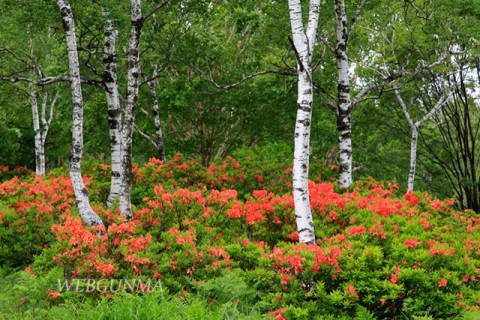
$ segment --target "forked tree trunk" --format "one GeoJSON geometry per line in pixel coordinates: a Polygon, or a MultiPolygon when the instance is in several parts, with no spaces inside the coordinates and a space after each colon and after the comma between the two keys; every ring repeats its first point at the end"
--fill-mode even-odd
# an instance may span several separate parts
{"type": "Polygon", "coordinates": [[[417,153],[417,147],[419,131],[422,125],[428,120],[447,102],[449,98],[446,98],[444,93],[440,98],[431,110],[419,120],[414,123],[408,111],[407,106],[400,94],[398,88],[395,88],[395,94],[405,116],[408,122],[411,129],[411,139],[410,168],[408,178],[407,186],[407,190],[414,191],[414,184],[416,167],[417,153]]]}
{"type": "MultiPolygon", "coordinates": [[[[122,140],[121,135],[121,110],[118,86],[117,70],[116,41],[118,37],[118,33],[113,24],[113,20],[107,18],[105,32],[105,43],[104,48],[105,52],[103,61],[105,70],[103,74],[103,78],[106,88],[106,93],[108,109],[108,118],[111,158],[112,166],[110,192],[107,201],[107,206],[110,207],[115,199],[119,197],[121,192],[121,177],[122,171],[121,144],[122,140]]],[[[109,14],[104,8],[104,16],[109,14]]]]}
{"type": "Polygon", "coordinates": [[[133,127],[135,119],[135,110],[137,102],[139,81],[138,80],[140,71],[139,68],[139,48],[140,38],[143,21],[141,11],[140,0],[130,0],[131,12],[131,30],[129,42],[128,61],[128,81],[126,97],[126,104],[124,114],[124,120],[122,128],[122,142],[121,147],[122,169],[122,182],[119,206],[121,214],[125,216],[127,220],[133,219],[131,207],[131,192],[132,170],[132,145],[133,127]]]}
{"type": "Polygon", "coordinates": [[[40,142],[41,150],[41,154],[43,155],[41,165],[42,174],[45,174],[46,170],[46,163],[45,152],[46,140],[51,123],[53,119],[54,109],[59,93],[59,91],[56,91],[55,95],[50,103],[49,115],[48,119],[46,118],[48,99],[48,93],[49,92],[45,91],[42,96],[41,117],[41,144],[40,142]]]}
{"type": "Polygon", "coordinates": [[[71,8],[67,0],[57,0],[57,4],[61,12],[64,30],[66,34],[66,38],[69,62],[69,72],[71,80],[71,86],[73,110],[72,137],[72,142],[69,168],[70,176],[74,190],[79,214],[83,222],[88,226],[92,226],[103,225],[103,221],[92,209],[89,202],[88,193],[83,182],[81,172],[81,164],[83,149],[83,100],[81,86],[79,64],[76,41],[75,29],[73,16],[71,8]]]}
{"type": "Polygon", "coordinates": [[[320,0],[310,0],[309,15],[307,30],[305,33],[302,19],[301,0],[288,0],[289,7],[294,49],[297,56],[298,88],[297,111],[295,130],[293,173],[293,190],[296,220],[299,237],[299,241],[304,243],[315,244],[315,236],[313,220],[311,212],[308,185],[309,154],[310,142],[310,132],[313,100],[312,69],[311,64],[317,29],[320,5],[320,0]]]}

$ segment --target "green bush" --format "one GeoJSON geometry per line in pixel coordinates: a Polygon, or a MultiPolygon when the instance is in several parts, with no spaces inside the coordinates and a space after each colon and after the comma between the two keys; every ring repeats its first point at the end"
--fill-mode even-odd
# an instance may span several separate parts
{"type": "MultiPolygon", "coordinates": [[[[108,167],[92,163],[85,179],[96,205],[94,209],[106,223],[107,233],[99,238],[96,230],[84,226],[75,212],[73,191],[68,179],[59,171],[42,178],[27,176],[0,183],[0,234],[4,267],[22,267],[32,264],[27,270],[37,274],[37,280],[50,279],[61,269],[63,278],[111,279],[119,283],[123,279],[160,279],[166,295],[129,292],[106,297],[98,292],[87,293],[55,292],[55,286],[41,285],[34,305],[27,303],[21,312],[25,314],[36,308],[51,316],[62,310],[73,316],[82,313],[94,317],[149,317],[153,315],[187,317],[267,317],[279,319],[366,319],[437,318],[450,319],[473,316],[480,307],[480,257],[479,215],[471,211],[457,212],[451,199],[439,200],[420,192],[399,194],[396,185],[377,182],[370,178],[354,182],[350,189],[339,191],[333,177],[337,168],[312,168],[314,175],[309,187],[317,241],[314,245],[298,244],[293,202],[289,187],[291,170],[286,160],[273,160],[267,166],[261,162],[272,155],[256,150],[240,150],[237,156],[206,168],[179,155],[166,164],[154,159],[142,167],[134,168],[134,220],[123,224],[117,208],[105,209],[102,205],[108,191],[108,167]],[[174,313],[145,312],[155,301],[174,313]],[[121,300],[126,302],[124,307],[117,307],[121,300]],[[135,304],[141,305],[141,309],[132,309],[135,304]]],[[[20,295],[13,299],[21,304],[20,295]]],[[[32,294],[25,289],[24,297],[32,294]]]]}

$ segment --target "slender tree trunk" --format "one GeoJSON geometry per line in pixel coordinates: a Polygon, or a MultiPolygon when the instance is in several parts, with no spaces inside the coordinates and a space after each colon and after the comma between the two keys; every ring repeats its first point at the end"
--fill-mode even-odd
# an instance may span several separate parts
{"type": "Polygon", "coordinates": [[[338,96],[337,115],[337,126],[339,137],[340,170],[339,181],[339,188],[348,188],[352,183],[352,148],[351,135],[352,129],[351,118],[351,114],[353,106],[351,102],[350,91],[351,89],[348,72],[349,68],[348,53],[348,41],[347,18],[344,0],[335,0],[334,2],[336,17],[336,38],[337,42],[335,50],[335,54],[337,62],[338,74],[337,92],[338,96]]]}
{"type": "Polygon", "coordinates": [[[140,38],[143,21],[141,11],[140,0],[130,0],[131,12],[131,21],[132,25],[129,42],[128,61],[128,80],[124,118],[122,129],[122,142],[121,146],[122,168],[122,181],[120,201],[119,205],[120,211],[128,220],[133,218],[131,207],[131,193],[132,167],[132,145],[133,127],[135,119],[135,111],[138,95],[138,89],[139,83],[138,79],[140,71],[139,68],[139,48],[140,38]]]}
{"type": "Polygon", "coordinates": [[[81,172],[81,164],[83,149],[83,99],[81,87],[79,64],[73,15],[71,8],[67,0],[57,0],[57,4],[60,9],[62,17],[64,30],[66,34],[66,38],[69,62],[69,72],[71,80],[71,86],[73,109],[72,140],[71,152],[69,165],[70,177],[74,190],[79,214],[85,224],[89,226],[103,225],[103,221],[92,209],[89,202],[88,193],[83,182],[81,172]]]}
{"type": "Polygon", "coordinates": [[[153,76],[151,81],[148,81],[148,85],[150,92],[152,100],[152,106],[154,122],[155,127],[156,131],[155,138],[156,146],[158,151],[159,159],[163,161],[166,161],[164,143],[164,138],[159,111],[159,105],[155,87],[155,79],[157,75],[157,68],[155,66],[153,76]]]}
{"type": "Polygon", "coordinates": [[[470,171],[469,184],[468,182],[470,191],[469,194],[471,200],[469,206],[478,212],[479,206],[479,190],[478,178],[476,173],[477,169],[477,158],[475,154],[477,150],[476,149],[476,143],[478,135],[479,129],[472,126],[472,111],[470,107],[467,90],[465,85],[465,81],[463,73],[460,73],[460,87],[462,94],[461,96],[466,97],[463,103],[464,104],[463,121],[465,125],[466,132],[465,133],[466,157],[465,157],[468,161],[468,165],[466,165],[466,171],[470,171]]]}
{"type": "Polygon", "coordinates": [[[33,125],[35,136],[34,140],[35,142],[35,158],[36,174],[43,175],[45,174],[45,157],[44,150],[42,147],[42,140],[40,126],[39,113],[38,108],[37,91],[31,91],[30,94],[31,103],[32,111],[33,125]]]}
{"type": "Polygon", "coordinates": [[[415,125],[414,127],[412,127],[411,141],[410,160],[410,169],[408,177],[408,190],[414,191],[414,185],[416,166],[417,151],[418,133],[418,129],[415,125]]]}
{"type": "MultiPolygon", "coordinates": [[[[112,166],[110,192],[107,201],[107,206],[110,207],[115,199],[119,197],[121,192],[121,177],[122,171],[121,144],[122,140],[121,135],[121,110],[118,87],[117,70],[116,41],[118,37],[118,32],[114,27],[112,19],[107,19],[105,33],[105,43],[104,48],[105,52],[103,61],[105,70],[103,74],[103,78],[106,88],[106,93],[108,108],[108,117],[111,159],[112,166]]],[[[104,10],[104,15],[108,15],[108,11],[104,10]]]]}
{"type": "Polygon", "coordinates": [[[43,155],[43,159],[40,167],[45,175],[46,169],[45,148],[46,144],[46,140],[51,123],[53,119],[54,109],[59,94],[58,90],[55,95],[50,104],[49,115],[48,120],[46,117],[47,108],[48,100],[48,92],[44,92],[42,100],[41,119],[43,129],[41,135],[41,154],[43,155]]]}
{"type": "Polygon", "coordinates": [[[289,7],[294,49],[297,56],[298,85],[297,113],[294,138],[293,185],[292,183],[295,208],[296,221],[300,242],[314,244],[315,242],[315,236],[313,220],[311,212],[308,185],[309,154],[310,142],[310,133],[313,99],[312,70],[311,66],[312,54],[314,47],[318,22],[320,2],[317,0],[310,1],[309,16],[307,31],[305,34],[302,18],[301,4],[299,0],[288,0],[289,7]]]}

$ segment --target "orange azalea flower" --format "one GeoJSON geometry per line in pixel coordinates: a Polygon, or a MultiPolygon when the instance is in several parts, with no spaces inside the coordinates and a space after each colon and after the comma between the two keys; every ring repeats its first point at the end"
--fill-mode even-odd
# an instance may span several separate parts
{"type": "Polygon", "coordinates": [[[443,278],[438,282],[438,286],[441,287],[446,287],[447,283],[447,280],[444,278],[443,278]]]}
{"type": "Polygon", "coordinates": [[[50,288],[49,290],[48,288],[47,293],[52,300],[54,300],[62,296],[61,293],[54,291],[53,292],[50,288]]]}
{"type": "Polygon", "coordinates": [[[349,285],[346,291],[346,294],[350,294],[354,296],[356,300],[357,298],[358,300],[358,295],[353,284],[349,284],[349,285]]]}
{"type": "Polygon", "coordinates": [[[416,239],[406,239],[404,243],[405,246],[408,247],[413,248],[423,243],[421,242],[420,242],[416,239]]]}

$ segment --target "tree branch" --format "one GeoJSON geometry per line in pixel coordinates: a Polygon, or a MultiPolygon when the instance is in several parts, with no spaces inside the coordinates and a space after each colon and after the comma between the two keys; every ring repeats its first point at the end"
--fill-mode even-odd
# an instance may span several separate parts
{"type": "Polygon", "coordinates": [[[337,103],[337,102],[335,98],[330,94],[324,88],[318,84],[314,82],[313,83],[313,87],[315,91],[318,94],[321,104],[328,108],[330,110],[336,113],[337,109],[336,107],[337,103]],[[327,102],[322,96],[326,96],[331,102],[327,102]]]}
{"type": "Polygon", "coordinates": [[[296,58],[299,66],[300,67],[300,71],[303,72],[305,69],[302,61],[296,48],[292,38],[289,36],[288,35],[288,39],[295,53],[296,58]]]}
{"type": "Polygon", "coordinates": [[[429,14],[424,10],[420,8],[417,7],[415,3],[415,0],[405,0],[407,4],[409,4],[414,8],[416,12],[416,16],[419,18],[425,19],[426,20],[430,20],[432,16],[432,13],[429,14]],[[423,15],[419,14],[421,13],[425,14],[423,15]]]}
{"type": "Polygon", "coordinates": [[[141,130],[140,130],[136,124],[134,124],[134,128],[136,129],[138,133],[152,144],[154,144],[152,145],[156,147],[154,148],[157,148],[157,146],[155,142],[149,135],[145,133],[141,130]]]}
{"type": "MultiPolygon", "coordinates": [[[[36,80],[30,78],[24,77],[6,77],[0,74],[0,80],[7,81],[14,83],[21,82],[25,82],[41,87],[49,85],[54,83],[61,82],[70,82],[70,76],[63,76],[47,77],[36,80]]],[[[81,78],[81,82],[86,84],[98,86],[103,86],[103,82],[101,81],[89,79],[81,78]]]]}
{"type": "Polygon", "coordinates": [[[358,4],[357,9],[354,16],[351,20],[351,26],[349,31],[347,33],[349,39],[352,32],[357,22],[359,17],[360,17],[363,6],[364,6],[365,0],[360,0],[360,3],[358,4]]]}
{"type": "Polygon", "coordinates": [[[414,70],[410,71],[401,71],[393,74],[382,80],[380,83],[372,84],[363,88],[354,98],[351,103],[352,107],[359,103],[362,99],[364,95],[365,95],[372,90],[377,88],[382,87],[400,78],[413,75],[416,75],[425,70],[430,69],[440,64],[444,60],[446,59],[447,55],[446,53],[443,53],[438,60],[428,65],[423,64],[423,63],[418,66],[414,70]]]}
{"type": "Polygon", "coordinates": [[[327,38],[326,40],[326,38],[322,36],[318,36],[318,39],[334,54],[335,54],[335,50],[329,43],[327,38]]]}
{"type": "Polygon", "coordinates": [[[395,92],[396,97],[409,124],[412,129],[413,130],[416,125],[411,118],[410,114],[409,113],[405,102],[401,96],[399,91],[398,88],[395,88],[394,92],[395,92]]]}
{"type": "MultiPolygon", "coordinates": [[[[239,85],[246,81],[261,75],[272,74],[284,75],[291,76],[295,76],[296,74],[292,72],[287,71],[271,70],[263,70],[265,71],[256,72],[252,74],[248,75],[236,82],[228,85],[221,85],[216,82],[210,74],[206,79],[210,82],[218,89],[223,90],[228,90],[238,86],[239,85]]],[[[197,71],[199,71],[198,68],[197,71]]]]}
{"type": "Polygon", "coordinates": [[[419,127],[420,126],[426,121],[432,117],[434,113],[438,111],[444,104],[448,102],[452,95],[452,93],[449,94],[447,98],[444,92],[433,108],[423,117],[414,124],[419,127]]]}
{"type": "Polygon", "coordinates": [[[144,15],[142,19],[144,23],[147,20],[159,10],[164,7],[169,3],[169,0],[165,0],[164,2],[158,5],[149,12],[148,14],[144,15]]]}

